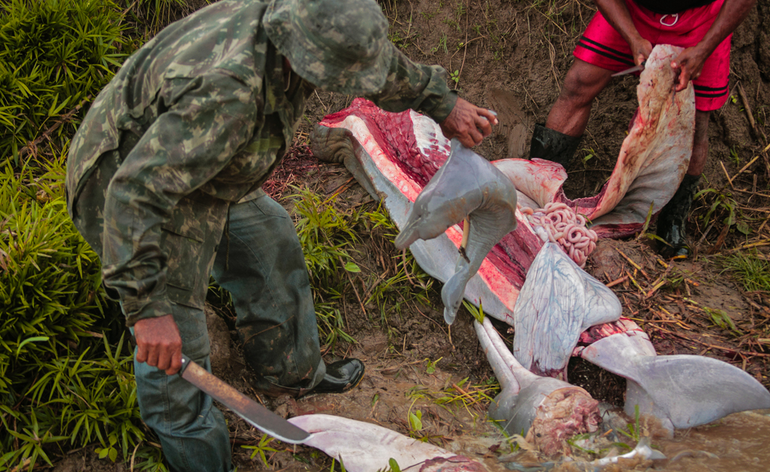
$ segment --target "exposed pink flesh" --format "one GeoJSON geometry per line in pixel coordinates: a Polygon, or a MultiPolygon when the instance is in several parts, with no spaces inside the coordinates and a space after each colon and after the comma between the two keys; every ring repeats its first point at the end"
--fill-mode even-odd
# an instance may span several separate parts
{"type": "Polygon", "coordinates": [[[694,95],[692,85],[680,93],[672,93],[675,74],[668,64],[680,49],[670,45],[660,45],[651,53],[637,89],[640,106],[633,124],[623,144],[611,177],[596,196],[571,200],[565,196],[560,186],[554,189],[554,165],[536,159],[527,163],[498,161],[497,167],[510,178],[519,191],[530,197],[541,207],[552,201],[562,202],[574,208],[593,222],[591,228],[601,237],[624,237],[639,231],[642,227],[652,202],[652,213],[656,214],[670,200],[688,167],[691,154],[695,120],[694,95]]]}
{"type": "MultiPolygon", "coordinates": [[[[405,199],[413,203],[423,188],[449,156],[449,141],[441,135],[438,129],[427,129],[425,124],[428,119],[410,111],[396,114],[383,111],[367,100],[355,99],[351,106],[337,113],[328,116],[319,124],[332,128],[345,128],[349,131],[382,176],[398,189],[405,199]]],[[[518,228],[504,237],[500,244],[495,246],[481,265],[477,275],[493,297],[500,301],[503,309],[494,316],[512,325],[513,308],[528,268],[542,245],[540,238],[534,234],[525,218],[517,210],[518,228]]],[[[455,224],[446,231],[445,235],[457,249],[462,242],[462,227],[455,224]]],[[[398,224],[400,216],[405,221],[406,214],[396,216],[391,211],[391,215],[398,224]]],[[[472,300],[477,304],[482,300],[472,300]]]]}
{"type": "Polygon", "coordinates": [[[518,362],[494,328],[486,317],[482,323],[475,322],[474,326],[481,345],[501,385],[501,390],[490,407],[489,414],[510,434],[524,433],[528,442],[536,446],[548,456],[561,451],[567,446],[565,440],[577,434],[595,431],[601,420],[598,409],[598,403],[583,389],[554,378],[538,376],[529,371],[518,362]]]}
{"type": "MultiPolygon", "coordinates": [[[[638,89],[640,104],[639,114],[624,143],[614,173],[599,194],[593,197],[571,200],[564,195],[561,186],[566,177],[563,167],[537,158],[531,161],[514,159],[495,161],[494,165],[512,180],[520,195],[520,207],[532,201],[541,207],[552,201],[564,202],[594,221],[592,228],[602,237],[621,237],[637,232],[643,225],[652,201],[654,214],[670,199],[689,162],[694,126],[694,104],[692,87],[680,93],[654,94],[653,90],[670,90],[674,72],[666,65],[677,50],[671,46],[658,46],[649,59],[638,89]]],[[[320,124],[329,127],[348,128],[377,168],[412,203],[448,156],[449,142],[432,129],[427,133],[423,130],[425,118],[411,111],[396,114],[383,111],[365,99],[356,99],[349,108],[326,117],[320,124]]],[[[489,314],[510,323],[514,305],[528,269],[543,243],[521,214],[517,213],[518,227],[493,248],[479,270],[479,276],[492,294],[500,300],[506,313],[489,314]]],[[[461,241],[461,227],[456,225],[447,231],[446,236],[458,247],[461,241]]]]}
{"type": "MultiPolygon", "coordinates": [[[[622,237],[641,230],[649,211],[656,214],[673,195],[689,163],[694,127],[694,103],[692,86],[680,93],[671,93],[674,76],[668,64],[677,51],[674,47],[657,46],[650,57],[638,88],[640,103],[639,112],[623,145],[615,170],[599,195],[572,201],[566,198],[561,187],[567,175],[561,166],[542,160],[506,160],[493,163],[515,184],[519,194],[519,207],[542,207],[551,202],[565,203],[593,221],[592,229],[601,237],[622,237]]],[[[646,334],[629,319],[595,326],[583,332],[573,353],[629,379],[626,409],[639,405],[641,411],[665,420],[673,427],[689,427],[711,421],[729,413],[746,409],[770,407],[770,393],[744,372],[716,360],[694,356],[657,356],[646,334]]],[[[414,113],[389,114],[362,100],[356,100],[351,107],[327,118],[321,125],[349,129],[364,151],[355,153],[362,160],[372,160],[378,174],[410,202],[414,202],[424,186],[447,158],[449,147],[434,124],[426,127],[426,119],[414,113]]],[[[517,211],[518,227],[495,246],[477,273],[486,288],[482,296],[469,297],[476,304],[484,300],[485,312],[512,325],[512,312],[528,270],[543,244],[521,212],[517,211]],[[490,297],[501,303],[495,310],[488,309],[490,297]]],[[[456,224],[446,232],[446,237],[456,248],[461,242],[461,228],[456,224]]],[[[444,247],[439,258],[452,255],[444,247]]]]}
{"type": "MultiPolygon", "coordinates": [[[[675,94],[673,90],[676,75],[669,65],[682,49],[665,45],[656,48],[648,59],[637,89],[640,104],[636,118],[622,146],[618,160],[610,179],[597,197],[575,200],[576,207],[592,210],[585,215],[599,226],[609,224],[639,224],[635,215],[622,213],[633,210],[633,202],[629,201],[636,188],[643,194],[638,196],[648,207],[650,202],[656,202],[659,207],[652,209],[655,214],[673,195],[677,186],[672,184],[681,180],[689,164],[692,148],[695,121],[694,92],[691,83],[686,90],[675,94]],[[599,219],[613,211],[612,218],[599,219]],[[660,90],[672,92],[661,94],[660,90]]],[[[648,208],[643,208],[645,216],[648,208]]]]}

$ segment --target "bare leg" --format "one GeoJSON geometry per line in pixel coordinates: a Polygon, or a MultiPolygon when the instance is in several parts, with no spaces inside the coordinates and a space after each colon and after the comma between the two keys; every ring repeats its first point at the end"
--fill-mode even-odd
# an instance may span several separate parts
{"type": "Polygon", "coordinates": [[[694,141],[692,154],[688,169],[686,173],[693,176],[700,176],[703,172],[707,160],[708,152],[708,126],[711,111],[702,111],[696,110],[694,141]]]}
{"type": "Polygon", "coordinates": [[[556,162],[567,168],[579,146],[584,131],[590,115],[592,104],[594,99],[608,83],[611,77],[611,72],[576,58],[567,75],[561,93],[551,109],[545,125],[536,124],[530,145],[530,158],[538,157],[556,162]]]}
{"type": "Polygon", "coordinates": [[[551,109],[546,122],[546,127],[570,136],[577,137],[582,136],[589,118],[594,98],[601,92],[610,81],[612,72],[575,58],[575,61],[569,70],[565,79],[561,93],[551,109]]]}

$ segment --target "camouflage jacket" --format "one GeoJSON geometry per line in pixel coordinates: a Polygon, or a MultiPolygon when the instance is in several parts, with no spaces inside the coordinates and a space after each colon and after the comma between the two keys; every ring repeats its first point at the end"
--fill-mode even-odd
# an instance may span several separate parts
{"type": "MultiPolygon", "coordinates": [[[[74,201],[94,197],[82,191],[102,156],[125,145],[127,135],[135,144],[121,162],[104,193],[104,228],[102,258],[104,284],[119,293],[129,326],[143,318],[160,316],[170,313],[164,273],[169,267],[168,252],[161,248],[161,227],[169,223],[182,200],[201,194],[217,201],[238,202],[259,189],[289,146],[312,85],[296,77],[287,84],[282,65],[284,60],[269,42],[261,22],[267,3],[239,0],[221,0],[169,26],[129,58],[112,81],[97,97],[71,143],[67,173],[68,205],[71,217],[74,201]]],[[[448,89],[441,67],[415,64],[396,49],[386,87],[370,99],[386,110],[397,111],[414,108],[441,122],[450,114],[457,96],[448,89]]],[[[182,224],[189,229],[200,222],[187,221],[182,224]]],[[[202,307],[203,300],[196,298],[190,304],[202,307]]],[[[215,217],[223,221],[225,214],[215,217]]]]}

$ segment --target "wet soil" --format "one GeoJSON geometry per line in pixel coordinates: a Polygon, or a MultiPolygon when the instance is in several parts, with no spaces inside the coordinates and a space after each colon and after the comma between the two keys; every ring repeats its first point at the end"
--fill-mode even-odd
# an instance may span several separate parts
{"type": "MultiPolygon", "coordinates": [[[[746,235],[725,224],[724,205],[705,218],[715,201],[710,193],[697,200],[688,227],[698,256],[686,262],[660,261],[649,238],[602,242],[589,260],[587,271],[613,288],[623,303],[625,315],[637,321],[650,336],[659,354],[694,354],[714,357],[742,368],[768,387],[769,347],[756,340],[770,337],[770,298],[767,293],[747,292],[722,269],[720,257],[748,245],[767,261],[770,232],[770,164],[766,150],[768,129],[766,104],[770,95],[770,0],[762,0],[733,35],[729,102],[712,116],[709,131],[710,156],[701,189],[712,188],[734,200],[736,214],[750,229],[746,235]],[[718,310],[728,315],[742,334],[716,324],[711,314],[718,310]]],[[[473,332],[470,315],[463,308],[451,329],[443,321],[437,282],[425,303],[405,302],[382,316],[375,306],[362,306],[351,286],[337,303],[354,343],[342,341],[323,347],[327,362],[352,355],[365,361],[368,373],[359,387],[344,395],[270,399],[257,396],[248,383],[250,374],[241,356],[228,309],[212,305],[209,315],[214,373],[285,417],[311,413],[333,414],[375,423],[484,460],[490,470],[504,470],[505,439],[485,418],[486,407],[495,393],[492,372],[473,332]],[[424,429],[409,428],[409,414],[420,410],[424,429]]],[[[526,2],[506,0],[380,0],[391,24],[391,40],[415,61],[443,65],[461,98],[498,111],[501,124],[475,151],[489,159],[526,156],[534,123],[544,122],[572,60],[571,51],[595,9],[592,3],[573,0],[526,2]]],[[[655,436],[654,443],[670,460],[659,462],[626,463],[609,470],[732,471],[765,471],[770,460],[770,411],[733,414],[712,424],[677,432],[671,440],[655,436]]],[[[565,189],[569,197],[594,195],[609,176],[636,105],[634,76],[615,79],[597,99],[578,156],[569,167],[565,189]]],[[[354,97],[321,92],[314,94],[300,126],[292,155],[265,189],[291,208],[289,182],[329,195],[339,192],[336,204],[347,208],[373,204],[343,166],[316,162],[305,148],[312,123],[349,105],[354,97]]],[[[242,446],[256,446],[261,435],[228,412],[234,459],[239,471],[274,470],[330,470],[332,459],[310,448],[269,443],[277,452],[267,452],[267,464],[242,446]]],[[[380,232],[373,232],[354,256],[363,271],[355,275],[353,284],[363,291],[392,276],[397,253],[380,232]]],[[[568,379],[602,401],[622,406],[626,381],[579,359],[571,360],[568,379]]],[[[92,450],[74,451],[54,470],[130,470],[98,460],[92,450]]],[[[498,330],[512,342],[512,329],[498,324],[498,330]]],[[[561,464],[556,470],[581,470],[573,464],[561,464]]]]}

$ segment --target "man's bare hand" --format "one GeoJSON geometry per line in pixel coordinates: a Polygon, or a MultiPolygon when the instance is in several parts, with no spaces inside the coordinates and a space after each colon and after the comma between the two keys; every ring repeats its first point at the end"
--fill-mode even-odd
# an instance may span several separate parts
{"type": "Polygon", "coordinates": [[[182,367],[182,342],[178,328],[171,314],[164,316],[139,320],[134,325],[134,334],[137,344],[136,361],[156,367],[170,375],[177,373],[182,367]]]}
{"type": "Polygon", "coordinates": [[[492,125],[497,125],[498,121],[495,115],[492,111],[478,107],[459,97],[449,116],[439,125],[447,138],[451,139],[456,137],[465,146],[470,148],[480,143],[482,139],[492,133],[492,125]]]}
{"type": "Polygon", "coordinates": [[[633,42],[629,43],[629,45],[633,55],[635,64],[639,65],[646,61],[652,51],[653,47],[650,41],[647,40],[638,35],[637,37],[633,42]]]}
{"type": "Polygon", "coordinates": [[[705,62],[709,54],[704,54],[701,48],[695,47],[684,49],[671,63],[671,67],[678,72],[678,78],[675,85],[677,92],[684,90],[687,86],[690,80],[696,79],[699,77],[705,62]]]}
{"type": "Polygon", "coordinates": [[[622,0],[595,0],[597,7],[607,21],[625,40],[629,45],[635,65],[639,65],[648,58],[652,50],[652,46],[649,40],[642,38],[633,21],[630,13],[624,1],[622,0]]]}

